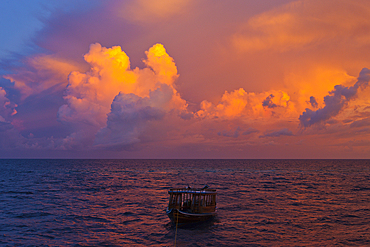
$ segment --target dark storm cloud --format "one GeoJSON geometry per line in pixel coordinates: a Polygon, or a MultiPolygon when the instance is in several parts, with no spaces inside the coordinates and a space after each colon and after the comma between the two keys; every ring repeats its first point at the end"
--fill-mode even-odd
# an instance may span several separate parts
{"type": "Polygon", "coordinates": [[[310,101],[309,101],[311,105],[313,108],[317,108],[318,106],[318,104],[314,96],[311,96],[310,99],[310,101]]]}
{"type": "Polygon", "coordinates": [[[263,107],[274,108],[278,106],[272,102],[272,98],[274,98],[274,96],[275,95],[271,94],[262,102],[263,107]]]}
{"type": "Polygon", "coordinates": [[[308,127],[314,124],[316,124],[329,119],[334,116],[335,116],[346,106],[348,102],[356,97],[358,89],[367,87],[368,83],[370,79],[370,70],[366,68],[363,68],[360,73],[357,81],[354,86],[350,87],[346,87],[341,85],[336,85],[333,91],[329,92],[329,95],[325,96],[324,99],[325,107],[317,110],[313,111],[307,108],[299,117],[300,123],[303,127],[308,127]]]}

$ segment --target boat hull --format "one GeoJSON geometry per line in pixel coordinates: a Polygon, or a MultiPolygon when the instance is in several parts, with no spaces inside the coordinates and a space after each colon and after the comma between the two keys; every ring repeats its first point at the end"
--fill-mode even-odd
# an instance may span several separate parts
{"type": "Polygon", "coordinates": [[[210,213],[196,214],[184,212],[174,208],[170,209],[168,209],[167,207],[166,212],[171,221],[175,223],[181,223],[179,224],[186,223],[190,223],[201,222],[209,220],[215,217],[216,216],[216,212],[210,213]]]}

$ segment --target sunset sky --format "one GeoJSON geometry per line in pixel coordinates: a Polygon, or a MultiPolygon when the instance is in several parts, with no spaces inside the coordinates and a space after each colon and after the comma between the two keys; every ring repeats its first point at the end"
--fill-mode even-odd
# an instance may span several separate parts
{"type": "Polygon", "coordinates": [[[71,0],[61,1],[39,0],[0,1],[0,158],[370,158],[370,65],[370,0],[304,0],[300,1],[278,0],[133,0],[121,1],[71,0]]]}

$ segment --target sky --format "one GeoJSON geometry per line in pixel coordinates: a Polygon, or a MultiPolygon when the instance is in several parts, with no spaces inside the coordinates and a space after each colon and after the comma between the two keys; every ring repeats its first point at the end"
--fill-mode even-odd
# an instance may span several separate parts
{"type": "Polygon", "coordinates": [[[4,1],[0,1],[0,124],[0,158],[132,158],[289,159],[370,159],[370,2],[366,0],[229,0],[121,0],[67,0],[63,1],[33,0],[4,1]]]}

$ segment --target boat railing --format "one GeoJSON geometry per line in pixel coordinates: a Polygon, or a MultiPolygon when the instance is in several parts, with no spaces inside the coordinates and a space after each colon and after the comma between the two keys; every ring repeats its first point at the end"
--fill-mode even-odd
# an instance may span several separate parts
{"type": "Polygon", "coordinates": [[[216,194],[217,194],[215,189],[209,189],[207,188],[203,189],[181,188],[173,188],[168,191],[170,195],[170,199],[168,207],[169,209],[174,208],[185,212],[192,213],[211,213],[215,211],[216,207],[216,194]]]}
{"type": "Polygon", "coordinates": [[[168,191],[169,195],[171,193],[203,193],[212,194],[216,194],[216,189],[203,189],[187,188],[172,188],[168,191]]]}

